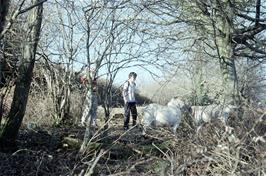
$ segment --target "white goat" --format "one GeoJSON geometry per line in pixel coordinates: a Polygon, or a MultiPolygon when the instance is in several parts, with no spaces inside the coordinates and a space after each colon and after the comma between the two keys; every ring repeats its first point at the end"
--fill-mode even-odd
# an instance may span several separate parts
{"type": "Polygon", "coordinates": [[[229,105],[225,106],[221,105],[209,105],[207,106],[193,106],[191,107],[192,113],[192,118],[196,125],[200,125],[202,123],[206,122],[210,122],[211,120],[218,119],[225,123],[226,123],[231,113],[235,112],[236,108],[236,106],[229,105]]]}
{"type": "Polygon", "coordinates": [[[147,126],[148,127],[152,127],[150,126],[157,127],[166,126],[171,127],[174,134],[176,133],[176,129],[177,129],[181,121],[181,115],[182,117],[181,109],[184,105],[184,102],[176,98],[172,98],[170,102],[165,106],[153,103],[143,108],[143,116],[142,120],[143,130],[143,134],[145,134],[147,126]]]}

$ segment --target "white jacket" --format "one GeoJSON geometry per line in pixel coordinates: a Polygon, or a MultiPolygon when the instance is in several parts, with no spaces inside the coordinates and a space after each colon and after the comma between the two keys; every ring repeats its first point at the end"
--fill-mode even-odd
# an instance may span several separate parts
{"type": "Polygon", "coordinates": [[[123,86],[123,96],[125,104],[127,102],[136,102],[135,95],[136,88],[136,84],[134,82],[130,83],[129,81],[126,81],[123,86]]]}

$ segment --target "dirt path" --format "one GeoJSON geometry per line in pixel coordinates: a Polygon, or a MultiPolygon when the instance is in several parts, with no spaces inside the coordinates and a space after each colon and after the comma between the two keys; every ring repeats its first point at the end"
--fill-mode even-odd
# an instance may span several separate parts
{"type": "MultiPolygon", "coordinates": [[[[247,127],[244,122],[236,123],[234,132],[235,140],[232,140],[232,135],[225,132],[225,128],[219,123],[211,123],[204,126],[197,136],[194,130],[188,127],[185,123],[181,123],[176,136],[172,134],[166,129],[149,130],[146,136],[141,135],[141,129],[135,127],[126,132],[123,129],[123,118],[119,117],[111,120],[110,123],[107,136],[99,135],[93,139],[88,148],[88,152],[83,155],[79,155],[79,148],[86,128],[71,124],[67,124],[57,127],[46,127],[30,129],[22,128],[18,139],[18,145],[19,149],[15,152],[9,153],[0,153],[0,175],[7,176],[16,175],[83,175],[90,170],[88,169],[93,168],[93,175],[146,175],[211,175],[215,174],[220,175],[225,175],[230,171],[234,173],[249,173],[249,170],[259,168],[261,172],[265,168],[266,155],[266,143],[253,141],[255,135],[261,134],[265,134],[265,119],[256,126],[250,125],[255,123],[248,120],[247,127]],[[106,153],[102,156],[98,157],[101,152],[106,153]],[[247,130],[251,132],[246,136],[247,130]],[[75,142],[69,143],[73,138],[75,142]],[[236,139],[243,139],[238,142],[236,139]],[[92,163],[96,163],[95,168],[92,163]],[[256,127],[252,130],[252,126],[256,127]]],[[[104,123],[99,118],[99,127],[104,123]]]]}

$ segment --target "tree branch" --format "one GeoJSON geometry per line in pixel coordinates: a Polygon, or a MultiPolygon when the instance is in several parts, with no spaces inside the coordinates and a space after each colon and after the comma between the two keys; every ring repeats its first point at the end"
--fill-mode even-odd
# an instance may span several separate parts
{"type": "Polygon", "coordinates": [[[256,15],[255,22],[255,26],[258,26],[259,24],[260,16],[260,12],[261,0],[257,0],[256,5],[256,15]]]}
{"type": "Polygon", "coordinates": [[[19,6],[18,9],[16,9],[9,20],[9,21],[6,26],[0,34],[0,40],[4,35],[11,27],[16,18],[21,14],[22,14],[42,4],[48,0],[43,0],[27,8],[23,9],[21,9],[23,5],[25,2],[25,0],[23,0],[19,6]]]}

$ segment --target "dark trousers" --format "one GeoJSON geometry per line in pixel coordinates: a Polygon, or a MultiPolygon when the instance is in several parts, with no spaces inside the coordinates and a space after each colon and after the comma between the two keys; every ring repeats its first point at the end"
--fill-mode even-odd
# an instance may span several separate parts
{"type": "Polygon", "coordinates": [[[136,125],[137,115],[137,113],[136,102],[129,102],[125,104],[124,109],[125,110],[124,117],[124,127],[128,128],[129,124],[130,116],[130,111],[132,115],[133,125],[133,126],[136,125]]]}

